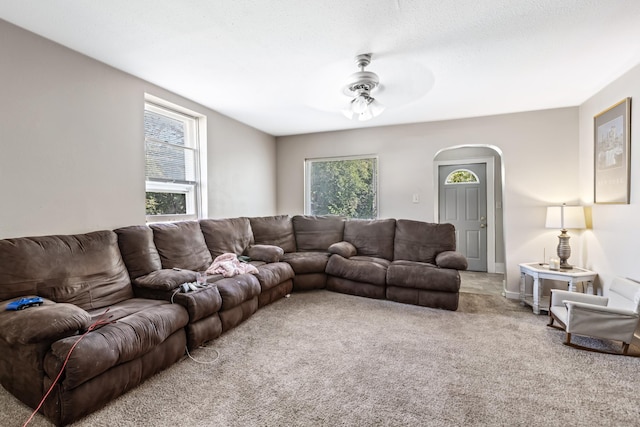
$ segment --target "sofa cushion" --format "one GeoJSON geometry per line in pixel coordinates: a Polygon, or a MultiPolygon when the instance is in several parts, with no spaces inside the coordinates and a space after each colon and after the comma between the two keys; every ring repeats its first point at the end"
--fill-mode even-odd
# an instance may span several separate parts
{"type": "Polygon", "coordinates": [[[292,268],[288,263],[282,262],[277,262],[268,264],[258,267],[258,273],[254,275],[258,278],[260,283],[262,292],[271,289],[284,282],[293,278],[295,274],[292,268]]]}
{"type": "Polygon", "coordinates": [[[150,225],[153,231],[155,244],[161,259],[162,267],[166,269],[173,268],[178,268],[196,271],[203,271],[207,269],[212,262],[212,258],[199,225],[198,221],[182,221],[171,223],[155,223],[150,225]]]}
{"type": "MultiPolygon", "coordinates": [[[[188,314],[184,307],[164,301],[140,299],[131,299],[111,306],[107,314],[114,323],[107,324],[87,334],[74,349],[66,366],[64,382],[66,388],[71,389],[102,373],[113,367],[138,358],[151,351],[176,331],[185,327],[188,322],[188,314]]],[[[45,358],[44,369],[50,378],[56,377],[72,346],[79,338],[75,336],[56,341],[45,358]]],[[[90,312],[95,321],[104,314],[105,310],[101,309],[90,312]]]]}
{"type": "Polygon", "coordinates": [[[381,258],[361,256],[357,256],[346,259],[340,256],[333,254],[330,258],[327,264],[326,273],[332,276],[348,279],[353,281],[366,283],[381,286],[386,284],[387,271],[390,261],[381,258]]]}
{"type": "Polygon", "coordinates": [[[122,257],[132,279],[145,275],[162,268],[160,257],[154,243],[152,229],[145,225],[132,226],[125,227],[114,230],[118,237],[118,243],[122,257]]]}
{"type": "Polygon", "coordinates": [[[289,263],[292,267],[296,275],[297,274],[324,273],[330,254],[327,252],[295,252],[285,254],[281,261],[289,263]]]}
{"type": "Polygon", "coordinates": [[[217,286],[211,284],[203,288],[186,293],[180,292],[172,294],[172,302],[181,305],[186,308],[189,314],[190,324],[213,315],[219,311],[222,305],[222,300],[217,286]]]}
{"type": "MultiPolygon", "coordinates": [[[[184,283],[196,281],[196,272],[190,270],[176,269],[160,269],[143,276],[141,276],[133,280],[133,284],[138,287],[154,290],[161,290],[163,291],[172,290],[184,283]]],[[[207,282],[213,282],[208,275],[207,282]]]]}
{"type": "Polygon", "coordinates": [[[0,301],[6,300],[24,295],[37,295],[59,303],[70,303],[86,310],[112,305],[133,297],[133,291],[127,270],[120,254],[116,233],[104,230],[83,234],[16,238],[0,240],[0,301]]]}
{"type": "Polygon", "coordinates": [[[384,219],[382,220],[350,220],[345,223],[344,236],[344,240],[350,242],[356,247],[358,255],[375,257],[389,260],[393,260],[394,251],[395,219],[384,219]]]}
{"type": "Polygon", "coordinates": [[[248,249],[247,254],[251,260],[262,261],[268,263],[274,263],[279,262],[284,254],[284,250],[280,246],[266,245],[253,245],[248,249]]]}
{"type": "Polygon", "coordinates": [[[19,311],[6,311],[9,301],[0,304],[0,339],[11,345],[17,344],[22,345],[50,342],[73,335],[77,335],[79,331],[86,330],[93,322],[88,312],[74,305],[63,303],[56,303],[44,298],[41,306],[19,311]]]}
{"type": "Polygon", "coordinates": [[[296,245],[291,218],[287,215],[281,215],[277,216],[257,217],[249,218],[252,230],[255,244],[272,245],[281,247],[286,252],[296,252],[296,245]]]}
{"type": "Polygon", "coordinates": [[[459,270],[466,270],[468,266],[468,262],[466,258],[462,253],[454,251],[444,251],[437,254],[435,260],[437,265],[442,268],[447,268],[459,270]]]}
{"type": "Polygon", "coordinates": [[[342,241],[345,224],[345,218],[338,216],[309,216],[297,215],[292,218],[296,241],[297,251],[327,251],[332,244],[342,241]]]}
{"type": "Polygon", "coordinates": [[[432,264],[401,260],[392,262],[387,271],[387,277],[386,279],[388,286],[393,286],[405,288],[410,288],[434,291],[453,292],[458,292],[460,287],[460,278],[458,270],[438,268],[432,264]]]}
{"type": "Polygon", "coordinates": [[[261,288],[259,281],[253,274],[242,274],[229,278],[224,278],[216,282],[222,301],[221,311],[229,310],[242,304],[247,301],[252,299],[260,294],[261,288]]]}
{"type": "Polygon", "coordinates": [[[345,258],[349,258],[353,256],[357,255],[357,250],[355,246],[351,243],[344,241],[332,244],[328,249],[328,252],[332,254],[336,254],[341,256],[345,258]]]}
{"type": "Polygon", "coordinates": [[[248,218],[229,218],[227,219],[203,219],[199,221],[201,229],[211,256],[214,260],[218,256],[227,253],[233,253],[237,255],[242,255],[253,242],[253,235],[250,223],[248,218]]]}
{"type": "Polygon", "coordinates": [[[396,228],[393,260],[407,260],[435,264],[435,258],[438,253],[445,251],[455,251],[456,247],[455,238],[455,227],[451,224],[440,224],[409,220],[400,219],[396,221],[396,228]]]}

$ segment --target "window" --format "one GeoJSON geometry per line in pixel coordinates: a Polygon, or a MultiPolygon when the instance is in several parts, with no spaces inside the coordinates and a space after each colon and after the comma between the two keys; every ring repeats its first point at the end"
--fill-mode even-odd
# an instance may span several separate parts
{"type": "Polygon", "coordinates": [[[473,172],[469,170],[465,169],[457,169],[448,175],[445,181],[445,185],[456,184],[475,183],[479,183],[479,179],[477,175],[473,172]]]}
{"type": "Polygon", "coordinates": [[[201,122],[202,118],[188,112],[156,103],[148,102],[145,105],[144,118],[146,170],[146,209],[147,221],[154,221],[188,219],[196,219],[201,212],[202,199],[200,181],[201,167],[199,145],[201,122]]]}
{"type": "Polygon", "coordinates": [[[305,189],[305,213],[312,215],[342,215],[350,218],[369,219],[377,218],[378,213],[377,194],[377,179],[378,161],[376,157],[368,156],[359,156],[359,157],[320,159],[308,159],[305,163],[306,178],[305,189]]]}

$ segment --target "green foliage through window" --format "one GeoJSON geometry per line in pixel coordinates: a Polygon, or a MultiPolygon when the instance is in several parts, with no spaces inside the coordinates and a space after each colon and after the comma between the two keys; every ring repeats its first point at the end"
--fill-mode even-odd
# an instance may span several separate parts
{"type": "Polygon", "coordinates": [[[308,161],[309,172],[308,195],[310,206],[310,215],[339,215],[351,218],[370,219],[377,217],[377,158],[364,158],[363,159],[319,160],[308,161]]]}
{"type": "Polygon", "coordinates": [[[450,173],[447,177],[445,184],[468,183],[476,183],[480,181],[477,176],[472,172],[468,170],[459,169],[450,173]]]}
{"type": "Polygon", "coordinates": [[[186,194],[176,193],[152,192],[146,192],[146,215],[162,215],[183,214],[187,214],[186,203],[186,194]]]}

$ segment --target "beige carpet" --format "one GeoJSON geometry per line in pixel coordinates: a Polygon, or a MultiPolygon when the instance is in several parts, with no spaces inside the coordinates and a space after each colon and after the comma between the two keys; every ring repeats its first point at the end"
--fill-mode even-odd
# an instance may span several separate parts
{"type": "MultiPolygon", "coordinates": [[[[221,357],[213,364],[199,364],[187,358],[74,425],[81,426],[509,426],[521,425],[574,426],[627,426],[640,424],[640,358],[608,355],[582,351],[562,345],[563,333],[545,326],[548,319],[501,297],[461,293],[460,309],[456,313],[320,291],[296,293],[259,311],[252,318],[205,348],[194,351],[193,356],[200,361],[211,361],[217,348],[221,357]]],[[[0,426],[21,426],[31,411],[1,388],[0,393],[0,426]]],[[[39,415],[31,426],[50,425],[39,415]]]]}

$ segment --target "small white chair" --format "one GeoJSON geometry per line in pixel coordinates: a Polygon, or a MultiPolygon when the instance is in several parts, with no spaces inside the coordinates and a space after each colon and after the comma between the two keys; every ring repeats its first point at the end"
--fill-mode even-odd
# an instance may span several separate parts
{"type": "Polygon", "coordinates": [[[615,278],[610,287],[607,297],[577,293],[554,289],[552,291],[549,312],[550,319],[548,326],[564,330],[566,334],[566,340],[564,344],[586,350],[604,352],[599,350],[581,346],[571,343],[572,334],[611,340],[622,342],[622,354],[626,355],[636,329],[640,320],[639,308],[640,304],[640,283],[625,278],[615,278]],[[559,326],[554,325],[554,320],[558,322],[559,326]]]}

